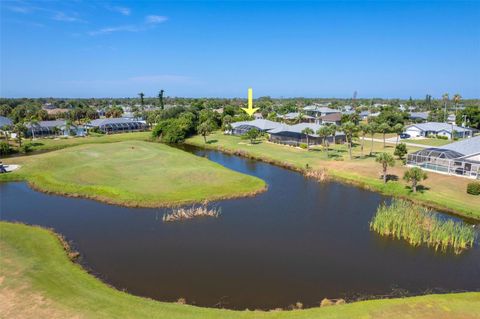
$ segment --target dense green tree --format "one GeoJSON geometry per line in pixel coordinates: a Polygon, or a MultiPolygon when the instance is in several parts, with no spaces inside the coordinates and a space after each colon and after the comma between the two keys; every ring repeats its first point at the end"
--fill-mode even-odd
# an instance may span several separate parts
{"type": "Polygon", "coordinates": [[[203,136],[205,144],[206,142],[207,144],[207,136],[214,131],[215,127],[214,123],[209,119],[208,119],[203,122],[200,123],[197,128],[197,132],[201,135],[203,136]]]}
{"type": "Polygon", "coordinates": [[[404,156],[408,153],[407,147],[405,143],[401,143],[397,144],[394,151],[394,155],[397,156],[398,156],[398,158],[402,160],[404,156]]]}
{"type": "Polygon", "coordinates": [[[376,162],[381,164],[382,166],[382,175],[384,183],[388,182],[387,181],[387,170],[389,166],[392,167],[395,165],[395,161],[392,155],[389,154],[384,152],[377,155],[376,160],[376,162]]]}
{"type": "Polygon", "coordinates": [[[415,167],[408,169],[404,174],[403,179],[408,182],[411,183],[411,189],[412,189],[415,194],[416,192],[418,183],[422,181],[423,180],[427,179],[427,174],[421,169],[417,167],[415,167]]]}

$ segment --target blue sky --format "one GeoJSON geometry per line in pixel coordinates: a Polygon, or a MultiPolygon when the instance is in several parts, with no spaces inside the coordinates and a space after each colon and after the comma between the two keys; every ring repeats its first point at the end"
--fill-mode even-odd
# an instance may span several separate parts
{"type": "Polygon", "coordinates": [[[162,87],[168,96],[202,97],[246,97],[247,87],[253,87],[255,96],[290,97],[294,96],[317,97],[349,97],[358,90],[358,97],[422,98],[428,93],[438,98],[444,92],[459,93],[466,98],[480,97],[480,2],[443,1],[433,2],[398,1],[294,2],[259,2],[111,1],[22,1],[1,1],[1,69],[0,96],[5,97],[132,97],[142,90],[148,96],[154,96],[162,87]]]}

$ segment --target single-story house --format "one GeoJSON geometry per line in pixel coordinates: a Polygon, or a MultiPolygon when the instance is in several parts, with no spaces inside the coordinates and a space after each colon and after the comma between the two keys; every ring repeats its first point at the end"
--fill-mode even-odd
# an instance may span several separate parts
{"type": "MultiPolygon", "coordinates": [[[[300,113],[298,112],[293,112],[282,115],[281,115],[276,116],[286,122],[297,122],[300,116],[300,113]]],[[[312,116],[304,114],[301,114],[301,122],[310,123],[314,123],[316,118],[312,116]]]]}
{"type": "MultiPolygon", "coordinates": [[[[283,144],[298,146],[298,145],[307,143],[306,135],[302,133],[304,129],[309,128],[315,133],[309,134],[309,138],[308,142],[313,145],[322,143],[323,139],[316,133],[323,125],[312,123],[300,123],[295,125],[283,125],[274,129],[268,131],[269,135],[270,135],[269,140],[272,142],[283,144]]],[[[343,143],[345,140],[345,134],[342,132],[336,132],[335,137],[331,136],[327,137],[327,141],[330,143],[343,143]]]]}
{"type": "Polygon", "coordinates": [[[282,125],[281,123],[275,122],[269,120],[261,119],[251,121],[247,121],[235,122],[231,124],[232,128],[232,132],[230,132],[234,135],[244,135],[244,134],[252,129],[256,129],[260,131],[265,132],[272,129],[282,125]]]}
{"type": "Polygon", "coordinates": [[[331,113],[320,117],[320,121],[318,121],[322,124],[330,124],[339,125],[341,124],[342,114],[340,113],[331,113]]]}
{"type": "Polygon", "coordinates": [[[417,122],[423,122],[427,121],[429,113],[430,112],[411,112],[409,116],[410,120],[417,122]]]}
{"type": "Polygon", "coordinates": [[[460,127],[452,124],[436,122],[429,122],[423,123],[413,124],[406,127],[404,133],[408,134],[412,137],[427,137],[431,135],[440,136],[445,136],[452,140],[452,137],[460,138],[469,137],[473,136],[473,131],[472,129],[460,127]]]}
{"type": "Polygon", "coordinates": [[[7,127],[13,126],[13,121],[10,119],[6,117],[0,116],[0,130],[2,130],[2,128],[7,127]]]}
{"type": "Polygon", "coordinates": [[[26,134],[27,137],[60,136],[83,136],[86,134],[85,127],[73,124],[68,124],[66,120],[54,120],[52,121],[39,121],[35,123],[28,123],[25,125],[27,129],[26,134]]]}
{"type": "Polygon", "coordinates": [[[480,136],[479,136],[469,138],[443,146],[440,148],[429,148],[418,151],[407,156],[407,166],[416,166],[426,170],[452,175],[480,179],[480,136]]]}
{"type": "Polygon", "coordinates": [[[366,120],[371,116],[371,112],[367,110],[368,111],[361,111],[359,114],[359,118],[361,121],[366,120]]]}
{"type": "Polygon", "coordinates": [[[141,120],[138,120],[130,118],[104,118],[102,119],[96,119],[91,121],[85,125],[88,129],[98,128],[102,132],[107,133],[116,133],[137,131],[141,131],[145,130],[147,126],[145,121],[141,120]]]}
{"type": "Polygon", "coordinates": [[[263,117],[262,113],[258,112],[257,112],[253,114],[254,119],[263,119],[263,117]]]}

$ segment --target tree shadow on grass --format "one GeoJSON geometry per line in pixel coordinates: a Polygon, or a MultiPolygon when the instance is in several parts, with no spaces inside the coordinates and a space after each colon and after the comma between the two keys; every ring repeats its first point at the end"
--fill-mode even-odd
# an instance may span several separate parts
{"type": "Polygon", "coordinates": [[[34,146],[40,146],[44,145],[44,143],[38,142],[30,142],[29,145],[34,146]]]}
{"type": "MultiPolygon", "coordinates": [[[[430,188],[422,185],[417,185],[417,193],[421,193],[422,194],[429,190],[430,190],[430,188]]],[[[412,192],[413,194],[413,190],[411,186],[406,186],[405,188],[409,190],[411,194],[412,192]]]]}
{"type": "Polygon", "coordinates": [[[214,144],[218,142],[218,140],[214,139],[210,140],[209,140],[205,143],[210,144],[214,144]]]}
{"type": "Polygon", "coordinates": [[[389,174],[387,174],[387,181],[398,181],[399,179],[397,175],[389,174]]]}

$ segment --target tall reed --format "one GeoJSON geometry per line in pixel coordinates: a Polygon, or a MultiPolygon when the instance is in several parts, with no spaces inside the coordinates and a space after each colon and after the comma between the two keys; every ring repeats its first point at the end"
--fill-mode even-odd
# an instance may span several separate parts
{"type": "Polygon", "coordinates": [[[376,214],[370,223],[370,228],[382,235],[389,236],[399,239],[404,239],[414,246],[425,244],[436,249],[446,250],[451,247],[456,254],[460,253],[464,250],[472,247],[475,241],[476,233],[473,227],[462,222],[456,222],[452,220],[442,220],[434,213],[428,209],[404,200],[394,199],[390,205],[382,204],[378,207],[376,214]]]}
{"type": "Polygon", "coordinates": [[[208,208],[206,204],[198,207],[193,206],[189,208],[175,208],[170,212],[164,214],[162,218],[164,222],[170,222],[182,220],[190,219],[198,217],[218,217],[220,214],[220,209],[214,208],[208,208]]]}

